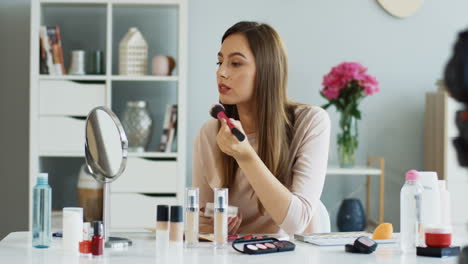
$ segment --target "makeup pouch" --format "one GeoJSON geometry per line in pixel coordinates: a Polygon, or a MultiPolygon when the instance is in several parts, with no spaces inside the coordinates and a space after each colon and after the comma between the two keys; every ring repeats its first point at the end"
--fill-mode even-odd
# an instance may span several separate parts
{"type": "Polygon", "coordinates": [[[293,251],[295,248],[295,244],[289,241],[285,241],[276,239],[277,238],[271,238],[265,237],[258,239],[247,239],[241,238],[233,241],[232,245],[233,249],[241,253],[246,254],[261,254],[281,252],[288,251],[293,251]]]}

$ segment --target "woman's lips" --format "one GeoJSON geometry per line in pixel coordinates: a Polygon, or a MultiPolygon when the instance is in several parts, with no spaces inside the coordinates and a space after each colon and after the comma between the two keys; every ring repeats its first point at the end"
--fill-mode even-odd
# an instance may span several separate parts
{"type": "Polygon", "coordinates": [[[219,85],[218,88],[219,93],[224,94],[226,94],[232,89],[224,85],[219,85]]]}

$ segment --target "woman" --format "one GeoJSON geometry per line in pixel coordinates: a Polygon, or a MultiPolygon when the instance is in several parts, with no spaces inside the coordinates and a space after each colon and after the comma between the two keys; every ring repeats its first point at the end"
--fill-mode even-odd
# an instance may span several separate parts
{"type": "MultiPolygon", "coordinates": [[[[204,124],[194,142],[193,167],[193,187],[200,187],[200,207],[213,200],[213,189],[219,187],[229,188],[229,205],[240,207],[237,217],[229,218],[228,230],[230,234],[237,233],[299,233],[307,231],[316,208],[318,207],[326,173],[330,132],[330,122],[327,113],[319,107],[303,105],[288,101],[286,93],[287,79],[287,56],[281,40],[276,31],[268,25],[251,22],[239,22],[227,30],[222,39],[222,45],[218,55],[218,64],[217,79],[220,102],[225,106],[227,115],[231,118],[237,128],[247,135],[248,140],[239,142],[229,129],[225,121],[221,122],[215,119],[210,120],[204,124]]],[[[200,218],[200,232],[209,233],[213,232],[212,219],[200,218]]]]}

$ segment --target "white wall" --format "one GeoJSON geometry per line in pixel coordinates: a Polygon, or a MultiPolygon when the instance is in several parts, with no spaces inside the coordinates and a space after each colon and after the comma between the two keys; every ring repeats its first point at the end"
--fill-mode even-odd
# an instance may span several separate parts
{"type": "MultiPolygon", "coordinates": [[[[216,56],[222,35],[227,28],[241,20],[251,20],[269,23],[278,30],[288,49],[290,68],[289,94],[292,99],[311,104],[321,105],[326,102],[319,96],[322,77],[333,66],[343,61],[357,61],[363,63],[380,82],[381,93],[366,99],[362,102],[363,120],[359,123],[360,133],[360,146],[358,152],[358,163],[364,163],[367,154],[382,155],[386,160],[386,221],[392,222],[399,231],[399,193],[406,170],[423,168],[424,92],[435,90],[435,81],[440,78],[457,32],[467,26],[468,2],[463,0],[441,1],[425,1],[424,5],[415,16],[405,19],[394,18],[381,9],[376,1],[341,1],[337,0],[319,1],[295,0],[291,1],[271,0],[241,0],[235,1],[213,0],[191,0],[189,12],[189,114],[189,150],[193,149],[191,143],[202,123],[209,118],[207,113],[210,105],[217,102],[215,71],[216,56]]],[[[365,177],[351,177],[329,176],[327,180],[322,200],[331,212],[333,222],[341,200],[346,197],[363,197],[365,177]]],[[[332,128],[331,163],[336,163],[336,149],[337,115],[331,108],[332,128]]],[[[377,194],[372,205],[375,217],[377,212],[377,194]]],[[[191,178],[189,168],[188,183],[191,178]]]]}

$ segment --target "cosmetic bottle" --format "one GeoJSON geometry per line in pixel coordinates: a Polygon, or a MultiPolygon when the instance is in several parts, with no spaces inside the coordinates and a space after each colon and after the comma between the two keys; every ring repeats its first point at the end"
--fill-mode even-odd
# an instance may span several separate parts
{"type": "Polygon", "coordinates": [[[91,227],[89,222],[85,222],[84,224],[83,222],[83,239],[79,244],[79,250],[82,256],[90,256],[92,252],[92,243],[91,239],[90,232],[91,227]]]}
{"type": "Polygon", "coordinates": [[[52,236],[51,231],[51,199],[52,193],[50,185],[48,183],[48,173],[40,173],[37,179],[37,183],[34,187],[33,192],[33,215],[32,238],[32,243],[33,247],[38,248],[48,248],[51,244],[51,240],[52,236]]]}
{"type": "Polygon", "coordinates": [[[228,229],[228,215],[227,211],[228,205],[228,188],[215,188],[214,197],[214,233],[215,239],[214,244],[216,248],[223,248],[227,245],[228,229]]]}
{"type": "Polygon", "coordinates": [[[64,207],[63,212],[62,223],[63,229],[62,248],[70,253],[78,255],[79,253],[79,244],[83,238],[83,208],[75,207],[64,207]]]}
{"type": "Polygon", "coordinates": [[[421,219],[422,205],[421,207],[422,194],[424,189],[419,182],[419,173],[415,170],[411,170],[406,173],[406,180],[404,185],[401,190],[400,197],[400,248],[403,253],[410,252],[416,252],[416,247],[421,244],[424,239],[424,232],[421,219]]]}
{"type": "Polygon", "coordinates": [[[186,188],[186,196],[185,194],[186,202],[186,215],[185,220],[186,218],[185,245],[187,247],[198,247],[199,219],[199,188],[186,188]]]}
{"type": "Polygon", "coordinates": [[[170,209],[170,241],[173,242],[182,243],[183,241],[183,210],[182,206],[171,206],[170,209]]]}
{"type": "Polygon", "coordinates": [[[157,206],[156,227],[156,243],[161,244],[163,243],[167,243],[169,239],[169,206],[167,205],[159,205],[157,206]]]}
{"type": "Polygon", "coordinates": [[[94,234],[92,238],[92,255],[95,256],[100,256],[103,254],[104,242],[103,235],[102,237],[103,229],[102,222],[100,221],[94,221],[93,224],[94,234]]]}

